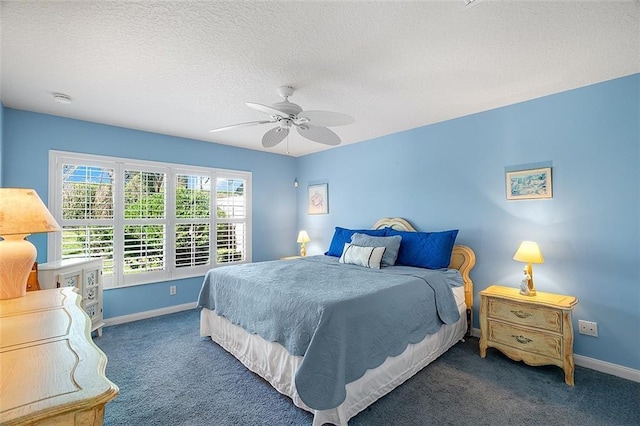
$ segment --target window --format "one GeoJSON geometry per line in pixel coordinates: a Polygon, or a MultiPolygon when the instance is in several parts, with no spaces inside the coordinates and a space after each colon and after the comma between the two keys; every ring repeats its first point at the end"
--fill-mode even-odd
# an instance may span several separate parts
{"type": "Polygon", "coordinates": [[[83,257],[101,257],[103,261],[105,287],[132,285],[202,275],[209,269],[222,264],[251,262],[251,232],[250,197],[251,173],[171,164],[50,151],[50,175],[49,206],[62,228],[62,232],[51,234],[49,240],[49,260],[83,257]]]}

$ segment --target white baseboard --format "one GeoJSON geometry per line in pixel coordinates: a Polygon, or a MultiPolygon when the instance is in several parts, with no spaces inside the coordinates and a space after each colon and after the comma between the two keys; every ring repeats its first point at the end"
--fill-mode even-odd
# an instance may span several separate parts
{"type": "MultiPolygon", "coordinates": [[[[612,375],[636,382],[640,382],[640,370],[638,370],[588,357],[574,354],[574,361],[575,365],[612,375]]],[[[481,331],[477,328],[473,328],[471,333],[473,337],[481,338],[481,331]]]]}
{"type": "Polygon", "coordinates": [[[636,382],[640,382],[640,370],[638,370],[588,357],[574,354],[574,363],[579,366],[591,369],[608,374],[613,375],[636,382]]]}
{"type": "Polygon", "coordinates": [[[105,319],[105,327],[121,324],[154,317],[183,311],[197,308],[197,302],[183,304],[147,311],[105,319]]]}

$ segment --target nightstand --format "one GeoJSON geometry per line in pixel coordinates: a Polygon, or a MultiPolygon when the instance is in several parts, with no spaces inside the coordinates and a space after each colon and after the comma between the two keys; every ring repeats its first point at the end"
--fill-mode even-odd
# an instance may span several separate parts
{"type": "Polygon", "coordinates": [[[297,256],[291,256],[283,257],[279,260],[289,260],[301,258],[301,256],[299,255],[295,255],[297,256]]]}
{"type": "Polygon", "coordinates": [[[494,285],[480,292],[481,299],[480,322],[481,327],[480,356],[484,359],[488,347],[495,347],[513,360],[522,361],[529,365],[556,365],[564,370],[566,384],[574,386],[573,334],[572,321],[572,310],[579,300],[572,296],[538,292],[536,296],[519,295],[519,289],[494,285]]]}

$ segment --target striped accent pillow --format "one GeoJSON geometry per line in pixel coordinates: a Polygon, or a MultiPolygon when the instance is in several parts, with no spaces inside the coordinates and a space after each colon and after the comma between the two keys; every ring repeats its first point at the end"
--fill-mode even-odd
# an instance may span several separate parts
{"type": "Polygon", "coordinates": [[[386,249],[385,247],[364,247],[351,244],[345,243],[343,251],[339,261],[341,263],[350,264],[367,267],[368,268],[381,269],[381,261],[386,249]]]}

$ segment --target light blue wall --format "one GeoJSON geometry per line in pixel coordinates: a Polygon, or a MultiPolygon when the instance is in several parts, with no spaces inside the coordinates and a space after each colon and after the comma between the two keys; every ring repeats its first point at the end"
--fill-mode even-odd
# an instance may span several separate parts
{"type": "MultiPolygon", "coordinates": [[[[5,187],[34,187],[45,202],[48,198],[48,162],[50,149],[219,168],[251,171],[253,183],[253,261],[259,261],[275,259],[290,254],[295,247],[296,229],[296,200],[297,192],[293,186],[297,161],[290,157],[121,128],[6,108],[4,114],[3,172],[5,187]]],[[[104,297],[105,317],[108,318],[172,306],[195,301],[202,281],[201,277],[169,282],[106,290],[104,297]],[[177,295],[169,296],[169,285],[177,285],[177,295]]],[[[29,237],[38,249],[38,262],[47,262],[46,234],[40,234],[29,237]]]]}
{"type": "MultiPolygon", "coordinates": [[[[307,229],[313,241],[307,246],[310,255],[326,251],[335,226],[369,227],[381,216],[403,216],[421,230],[461,229],[457,242],[471,246],[477,254],[477,265],[471,274],[475,284],[475,326],[478,319],[479,291],[494,283],[517,287],[523,266],[511,259],[521,239],[537,240],[545,256],[545,264],[534,266],[537,290],[576,295],[580,301],[574,312],[574,328],[579,318],[598,322],[600,337],[593,338],[576,334],[575,353],[640,370],[640,241],[640,74],[596,85],[312,155],[299,159],[10,109],[0,107],[0,175],[4,186],[34,187],[45,201],[48,196],[48,149],[253,171],[253,257],[256,262],[292,254],[297,229],[307,229]],[[504,173],[506,166],[547,164],[553,166],[553,200],[509,201],[505,200],[504,173]],[[308,183],[329,183],[329,215],[307,216],[305,202],[308,183]],[[296,175],[301,184],[297,190],[291,185],[296,175]]],[[[195,301],[202,279],[196,278],[105,291],[105,315],[109,318],[195,301]],[[178,295],[169,297],[168,285],[178,285],[178,295]]],[[[46,261],[46,236],[31,236],[39,251],[38,262],[46,261]]]]}
{"type": "Polygon", "coordinates": [[[580,298],[573,319],[575,331],[578,319],[597,321],[599,328],[598,339],[575,333],[575,353],[640,370],[640,127],[640,74],[587,87],[303,157],[298,162],[301,195],[298,199],[298,226],[309,231],[312,241],[308,246],[309,254],[319,254],[328,248],[334,227],[369,227],[380,217],[401,216],[413,223],[418,230],[431,231],[459,228],[458,243],[469,245],[477,254],[477,264],[471,275],[475,285],[474,324],[478,328],[479,292],[494,283],[518,287],[522,274],[522,264],[511,259],[522,239],[538,241],[546,262],[533,268],[538,291],[570,294],[580,298]],[[505,167],[540,164],[553,166],[553,199],[509,201],[505,198],[505,167]],[[304,196],[308,183],[329,183],[329,215],[307,216],[304,196]]]}

